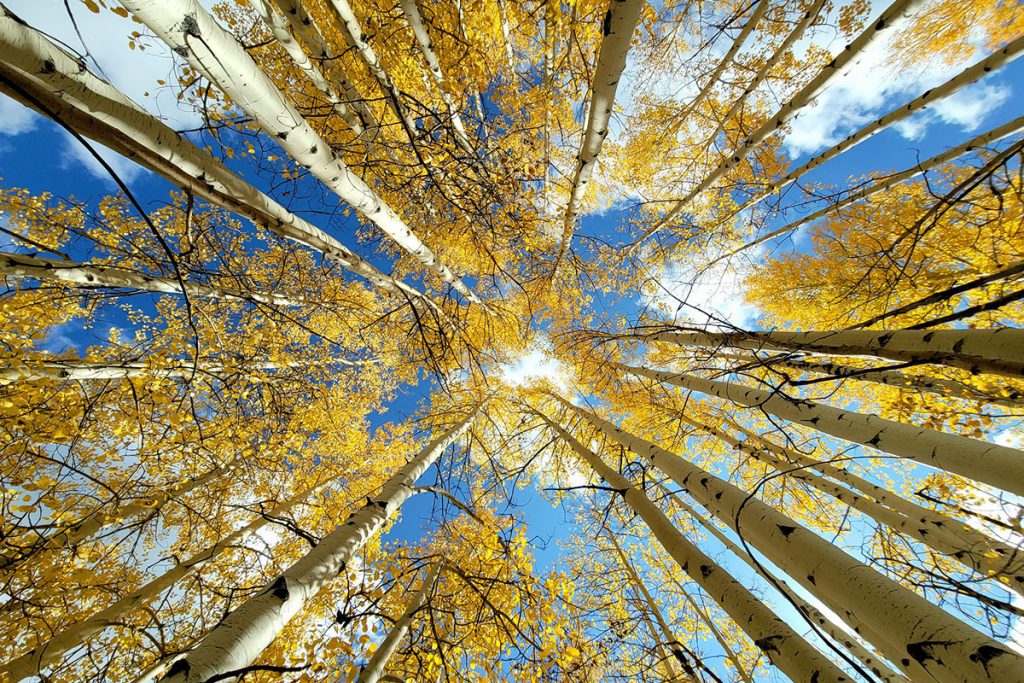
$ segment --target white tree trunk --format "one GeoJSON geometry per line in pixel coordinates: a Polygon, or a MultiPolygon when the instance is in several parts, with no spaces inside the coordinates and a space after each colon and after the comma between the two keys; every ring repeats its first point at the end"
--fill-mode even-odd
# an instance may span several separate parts
{"type": "Polygon", "coordinates": [[[414,616],[426,603],[444,563],[443,557],[435,560],[425,573],[421,586],[410,598],[403,612],[393,625],[385,638],[377,648],[368,663],[357,678],[355,683],[377,683],[384,674],[387,665],[408,630],[414,616]]]}
{"type": "Polygon", "coordinates": [[[743,361],[743,369],[767,368],[772,369],[785,369],[825,376],[839,381],[850,379],[921,392],[953,397],[989,404],[1016,407],[1024,405],[1024,393],[1007,387],[1010,396],[991,395],[964,383],[942,378],[907,374],[899,369],[875,368],[859,368],[821,359],[788,355],[762,357],[716,352],[712,357],[743,361]]]}
{"type": "Polygon", "coordinates": [[[247,536],[269,523],[271,517],[277,517],[332,482],[328,481],[316,487],[292,496],[276,506],[269,512],[223,538],[213,545],[193,555],[137,589],[126,594],[107,607],[53,635],[50,639],[24,654],[0,665],[0,681],[6,674],[10,683],[14,683],[30,676],[40,673],[46,666],[59,660],[64,653],[85,643],[111,625],[121,623],[128,614],[152,601],[164,591],[217,557],[225,550],[237,544],[247,536]]]}
{"type": "MultiPolygon", "coordinates": [[[[872,673],[887,683],[907,683],[908,679],[901,674],[893,671],[889,666],[866,647],[860,640],[829,619],[818,609],[804,600],[789,587],[786,582],[770,574],[763,564],[756,561],[751,555],[736,544],[708,520],[674,494],[658,485],[671,501],[709,532],[731,552],[782,594],[801,612],[828,635],[831,639],[845,648],[852,654],[872,673]]],[[[927,675],[922,669],[917,672],[927,675]]]]}
{"type": "Polygon", "coordinates": [[[847,68],[861,59],[867,49],[885,32],[926,0],[895,0],[888,8],[849,44],[810,81],[765,122],[760,128],[750,134],[741,145],[726,156],[723,161],[693,187],[682,200],[676,202],[661,220],[640,238],[641,243],[681,214],[693,199],[708,189],[729,171],[739,165],[753,150],[779,130],[828,86],[833,79],[841,75],[847,68]]]}
{"type": "Polygon", "coordinates": [[[803,351],[826,355],[869,356],[911,363],[939,364],[966,370],[974,374],[985,373],[1016,378],[1024,377],[1024,330],[1015,328],[985,329],[867,331],[751,332],[702,332],[694,333],[666,331],[643,336],[646,340],[670,342],[686,346],[698,346],[710,349],[728,347],[759,351],[803,351]]]}
{"type": "Polygon", "coordinates": [[[156,487],[145,498],[123,505],[112,502],[86,517],[74,523],[67,525],[36,543],[32,544],[23,552],[5,553],[0,560],[0,578],[15,570],[20,563],[40,552],[57,550],[64,547],[76,545],[110,525],[139,515],[156,514],[169,502],[177,499],[233,470],[238,464],[234,462],[227,465],[219,466],[202,475],[187,480],[177,485],[167,489],[156,487]]]}
{"type": "Polygon", "coordinates": [[[178,278],[150,275],[109,265],[94,265],[0,251],[0,276],[26,278],[83,288],[97,287],[180,294],[217,299],[235,299],[279,306],[303,306],[305,302],[283,295],[259,292],[250,292],[185,281],[184,288],[178,278]]]}
{"type": "Polygon", "coordinates": [[[800,580],[835,613],[849,615],[851,625],[894,663],[906,660],[921,665],[938,681],[947,682],[1024,680],[1024,659],[998,642],[963,623],[929,601],[846,554],[842,550],[746,492],[682,458],[620,428],[589,411],[556,397],[561,404],[582,417],[607,437],[629,449],[661,470],[710,512],[733,529],[790,576],[800,580]]]}
{"type": "Polygon", "coordinates": [[[234,103],[256,120],[268,135],[272,136],[294,159],[428,269],[449,284],[471,302],[481,303],[478,297],[436,257],[411,229],[376,193],[370,186],[351,170],[326,141],[309,124],[233,37],[222,28],[196,0],[122,0],[122,4],[177,53],[187,57],[191,66],[220,88],[234,103]]]}
{"type": "Polygon", "coordinates": [[[644,5],[644,0],[611,0],[603,24],[603,38],[590,92],[588,118],[570,189],[570,196],[565,215],[560,248],[552,269],[554,273],[570,247],[576,221],[581,210],[588,183],[592,175],[609,128],[616,92],[624,70],[632,39],[644,5]]]}
{"type": "Polygon", "coordinates": [[[664,372],[629,366],[617,366],[625,372],[659,382],[671,384],[758,410],[826,434],[942,470],[961,475],[1019,495],[1024,495],[1024,459],[1020,450],[957,435],[916,427],[870,415],[852,412],[804,399],[790,398],[782,394],[731,383],[704,379],[685,374],[664,372]]]}
{"type": "Polygon", "coordinates": [[[473,155],[475,151],[467,133],[460,114],[458,105],[447,91],[444,76],[433,48],[432,43],[419,11],[415,0],[400,0],[401,8],[418,44],[426,62],[430,73],[437,87],[438,92],[450,115],[457,143],[466,153],[473,155]]]}
{"type": "Polygon", "coordinates": [[[839,669],[754,596],[741,584],[686,538],[658,508],[651,500],[559,425],[538,412],[542,420],[600,477],[620,494],[628,506],[642,518],[663,548],[695,582],[703,588],[781,671],[798,683],[836,683],[850,680],[839,669]]]}
{"type": "MultiPolygon", "coordinates": [[[[413,484],[470,426],[479,409],[479,404],[467,417],[435,439],[387,481],[382,489],[338,528],[320,540],[317,546],[285,571],[263,591],[247,601],[229,614],[184,658],[174,664],[163,680],[176,683],[196,683],[248,667],[273,641],[279,632],[326,583],[342,572],[356,552],[377,533],[414,493],[413,484]]],[[[221,680],[236,680],[235,675],[221,680]]]]}

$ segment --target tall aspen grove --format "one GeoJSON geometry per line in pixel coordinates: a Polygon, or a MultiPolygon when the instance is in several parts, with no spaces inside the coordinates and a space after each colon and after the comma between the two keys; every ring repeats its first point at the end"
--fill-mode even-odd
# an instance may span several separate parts
{"type": "Polygon", "coordinates": [[[0,0],[0,683],[619,681],[711,683],[1015,683],[1024,678],[1024,58],[1024,8],[1015,0],[0,0]]]}

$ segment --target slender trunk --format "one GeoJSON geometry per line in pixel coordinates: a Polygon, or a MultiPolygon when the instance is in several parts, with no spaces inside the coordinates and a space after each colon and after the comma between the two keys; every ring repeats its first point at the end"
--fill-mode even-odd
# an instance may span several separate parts
{"type": "Polygon", "coordinates": [[[893,124],[910,117],[933,103],[948,97],[1020,57],[1024,50],[1024,35],[1012,41],[999,50],[962,71],[944,83],[928,90],[913,100],[864,126],[841,141],[775,181],[751,199],[743,203],[733,214],[737,214],[788,186],[809,172],[893,124]]]}
{"type": "Polygon", "coordinates": [[[121,623],[126,616],[157,598],[160,594],[217,557],[225,550],[236,545],[247,536],[269,523],[271,518],[279,516],[331,482],[326,482],[319,486],[294,495],[240,529],[226,536],[213,545],[199,552],[133,591],[126,594],[107,607],[80,621],[74,623],[26,653],[0,665],[0,680],[6,674],[11,683],[39,673],[48,665],[56,662],[68,651],[82,645],[111,625],[121,623]]]}
{"type": "Polygon", "coordinates": [[[458,106],[446,89],[444,76],[438,59],[433,49],[432,43],[417,6],[416,0],[399,0],[402,10],[425,60],[438,92],[450,115],[457,143],[468,154],[473,155],[475,151],[470,141],[460,114],[458,106]]]}
{"type": "Polygon", "coordinates": [[[349,561],[370,538],[374,536],[414,493],[413,484],[470,426],[479,409],[479,404],[467,417],[435,439],[387,481],[384,487],[342,525],[321,540],[316,547],[286,570],[261,592],[230,613],[184,658],[175,663],[163,680],[176,683],[195,683],[216,677],[220,680],[236,680],[236,676],[225,674],[247,668],[274,640],[280,631],[326,583],[343,572],[349,561]]]}
{"type": "MultiPolygon", "coordinates": [[[[706,267],[710,267],[719,262],[743,251],[790,232],[883,191],[893,187],[933,169],[939,168],[964,155],[986,147],[1002,139],[1019,132],[1024,128],[1024,116],[1020,116],[989,131],[916,164],[902,171],[882,176],[862,183],[837,201],[757,238],[711,261],[706,267]]],[[[1012,148],[1005,156],[1015,153],[1020,148],[1012,148]]]]}
{"type": "Polygon", "coordinates": [[[966,370],[974,374],[985,373],[1016,378],[1024,377],[1024,330],[1011,328],[922,331],[897,330],[893,331],[727,332],[722,333],[704,332],[692,333],[668,331],[645,335],[643,339],[716,349],[726,347],[765,351],[802,351],[827,355],[870,356],[918,364],[939,364],[966,370]]]}
{"type": "Polygon", "coordinates": [[[711,513],[747,539],[770,560],[792,577],[803,577],[813,591],[833,612],[849,615],[856,631],[864,633],[885,657],[895,662],[916,661],[938,681],[960,683],[965,680],[994,682],[1024,678],[1024,659],[988,636],[978,632],[919,595],[879,573],[755,497],[686,460],[650,442],[626,432],[588,410],[556,397],[561,404],[582,417],[607,437],[645,459],[665,473],[711,513]]]}
{"type": "MultiPolygon", "coordinates": [[[[196,375],[208,375],[219,376],[229,371],[224,365],[205,363],[166,366],[152,365],[143,361],[132,361],[120,363],[71,359],[48,360],[31,359],[15,364],[0,363],[0,386],[14,382],[107,380],[141,377],[189,379],[196,375]]],[[[265,363],[250,366],[251,370],[263,371],[294,367],[309,367],[309,362],[297,361],[289,364],[265,363]]],[[[353,367],[372,361],[352,361],[336,358],[327,362],[353,367]]]]}
{"type": "Polygon", "coordinates": [[[671,384],[737,404],[750,407],[820,432],[941,470],[961,475],[1019,495],[1024,495],[1024,461],[1020,450],[957,435],[912,426],[865,414],[848,411],[811,401],[731,383],[700,378],[685,374],[664,372],[629,366],[617,366],[625,372],[659,382],[671,384]]]}
{"type": "Polygon", "coordinates": [[[144,498],[124,505],[109,503],[103,508],[76,522],[30,545],[27,549],[4,553],[0,560],[0,578],[13,571],[24,561],[40,552],[57,550],[69,546],[74,546],[97,533],[107,526],[138,515],[148,514],[155,515],[168,503],[178,499],[233,470],[237,466],[237,462],[217,467],[202,475],[185,481],[168,489],[154,487],[152,493],[144,498]]]}
{"type": "Polygon", "coordinates": [[[887,9],[820,71],[817,75],[771,116],[767,118],[762,126],[745,138],[742,144],[730,153],[708,174],[693,186],[683,199],[675,203],[662,219],[642,236],[639,242],[646,240],[658,230],[678,217],[693,199],[707,190],[728,172],[739,165],[757,147],[777,132],[806,106],[850,66],[861,59],[866,51],[884,33],[924,2],[924,0],[895,0],[887,9]]]}
{"type": "Polygon", "coordinates": [[[19,20],[0,4],[0,91],[47,116],[58,118],[78,133],[96,141],[158,174],[179,187],[265,227],[275,234],[317,251],[393,295],[405,296],[435,306],[422,292],[381,272],[340,242],[302,218],[291,213],[271,198],[237,176],[221,163],[129,100],[115,88],[86,70],[82,63],[44,36],[19,20]]]}
{"type": "Polygon", "coordinates": [[[792,46],[817,19],[828,0],[815,0],[813,5],[807,9],[800,21],[788,35],[783,42],[764,63],[756,74],[746,86],[742,95],[734,99],[728,110],[722,117],[714,132],[707,139],[709,144],[716,140],[749,97],[770,75],[778,63],[784,59],[792,46]]]}
{"type": "Polygon", "coordinates": [[[279,306],[303,306],[305,302],[288,296],[261,292],[251,292],[185,281],[183,286],[177,278],[150,275],[109,265],[95,265],[0,251],[0,276],[27,278],[84,288],[112,288],[176,294],[217,299],[235,299],[279,306]]]}
{"type": "Polygon", "coordinates": [[[710,533],[730,551],[781,593],[790,603],[808,619],[819,627],[834,641],[844,647],[860,661],[867,669],[887,683],[907,683],[908,679],[901,674],[894,671],[886,663],[871,652],[857,637],[851,636],[848,632],[825,617],[821,611],[801,598],[785,582],[770,574],[763,564],[757,561],[746,551],[741,548],[705,518],[675,495],[658,485],[672,503],[681,509],[710,533]]]}
{"type": "Polygon", "coordinates": [[[603,38],[590,92],[588,118],[570,190],[570,196],[565,215],[560,248],[552,268],[552,276],[570,247],[576,221],[581,210],[585,193],[599,156],[603,142],[607,136],[616,93],[628,55],[632,38],[644,6],[644,0],[611,0],[603,24],[603,38]]]}
{"type": "Polygon", "coordinates": [[[755,29],[766,11],[772,3],[767,0],[758,0],[752,14],[745,23],[739,34],[732,42],[726,54],[719,62],[705,85],[685,108],[682,115],[684,119],[688,116],[693,114],[719,81],[722,74],[731,63],[747,39],[755,29]]]}
{"type": "Polygon", "coordinates": [[[713,357],[744,361],[743,369],[763,367],[768,368],[781,368],[831,377],[837,380],[851,379],[898,388],[947,396],[989,404],[1013,407],[1024,405],[1024,393],[1007,387],[1008,397],[993,396],[961,382],[922,375],[909,375],[898,369],[878,368],[858,368],[829,361],[785,355],[769,357],[759,357],[725,353],[715,353],[713,357]]]}
{"type": "Polygon", "coordinates": [[[436,559],[425,573],[422,584],[409,600],[402,614],[394,623],[392,627],[356,680],[356,683],[377,683],[383,675],[388,662],[393,655],[410,626],[412,619],[416,614],[426,603],[444,563],[444,559],[436,559]]]}
{"type": "Polygon", "coordinates": [[[324,39],[323,34],[313,19],[308,15],[300,0],[272,0],[288,22],[292,32],[304,47],[319,63],[325,75],[329,75],[332,82],[344,92],[348,104],[352,106],[359,118],[362,127],[369,132],[372,140],[376,141],[381,133],[381,127],[365,99],[345,72],[340,55],[336,54],[324,39]]]}
{"type": "Polygon", "coordinates": [[[275,39],[295,65],[302,71],[315,88],[325,95],[335,112],[350,126],[357,136],[362,136],[366,129],[362,120],[348,104],[345,97],[337,91],[333,83],[328,80],[317,64],[312,61],[291,33],[288,22],[274,6],[271,0],[258,0],[250,4],[260,16],[275,39]]]}
{"type": "Polygon", "coordinates": [[[646,606],[646,612],[645,617],[649,622],[652,617],[658,629],[651,628],[651,635],[655,640],[659,649],[668,646],[671,650],[671,658],[663,657],[670,680],[677,680],[680,676],[679,668],[686,672],[688,680],[693,680],[696,675],[680,646],[681,642],[675,637],[668,623],[650,592],[611,531],[606,530],[606,535],[612,544],[621,565],[629,577],[631,583],[643,600],[646,606]],[[672,658],[676,661],[674,666],[672,658]]]}
{"type": "Polygon", "coordinates": [[[555,422],[538,413],[547,425],[599,476],[619,493],[627,505],[642,518],[660,544],[685,572],[715,600],[775,666],[797,683],[819,683],[849,681],[848,677],[723,569],[686,538],[658,508],[652,501],[555,422]]]}
{"type": "Polygon", "coordinates": [[[510,73],[514,76],[516,74],[514,49],[511,38],[511,33],[508,16],[508,9],[505,4],[504,0],[496,0],[497,8],[507,55],[508,65],[510,73]]]}
{"type": "Polygon", "coordinates": [[[1024,552],[1007,547],[1008,555],[1000,554],[986,555],[991,550],[986,546],[978,546],[956,536],[953,525],[931,528],[926,519],[910,517],[815,474],[809,469],[808,458],[801,458],[802,462],[790,462],[765,448],[759,448],[751,441],[740,441],[722,430],[680,414],[679,419],[717,438],[734,449],[742,452],[770,466],[776,470],[826,493],[877,522],[918,541],[940,554],[950,556],[985,579],[1005,579],[1007,587],[1024,595],[1024,552]]]}
{"type": "MultiPolygon", "coordinates": [[[[195,0],[122,0],[122,4],[176,52],[187,57],[191,66],[217,86],[237,105],[251,116],[300,164],[423,265],[473,303],[480,303],[479,298],[437,258],[404,221],[377,194],[370,186],[351,170],[326,141],[309,124],[253,60],[242,46],[195,0]]],[[[337,5],[345,0],[332,0],[337,5]]]]}

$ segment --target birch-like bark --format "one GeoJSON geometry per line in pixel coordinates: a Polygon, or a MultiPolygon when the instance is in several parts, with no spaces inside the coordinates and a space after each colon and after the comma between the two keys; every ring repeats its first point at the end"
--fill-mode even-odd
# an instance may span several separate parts
{"type": "Polygon", "coordinates": [[[323,73],[341,90],[357,114],[364,129],[369,130],[372,140],[377,140],[381,131],[380,125],[365,99],[346,72],[341,60],[341,55],[335,53],[328,43],[324,40],[322,32],[313,19],[306,11],[300,0],[272,0],[287,20],[293,34],[299,41],[307,52],[319,63],[323,73]]]}
{"type": "Polygon", "coordinates": [[[617,366],[624,372],[684,388],[758,410],[829,435],[945,471],[954,473],[1020,495],[1024,495],[1024,459],[1020,450],[953,434],[915,427],[874,416],[840,409],[805,399],[791,398],[777,392],[771,392],[732,383],[706,379],[680,373],[671,373],[630,366],[617,366]]]}
{"type": "Polygon", "coordinates": [[[195,297],[252,301],[275,306],[303,306],[305,302],[283,295],[259,292],[249,292],[210,285],[206,285],[185,280],[183,285],[177,278],[151,275],[109,265],[95,265],[0,251],[0,276],[32,279],[80,288],[103,288],[136,290],[160,293],[184,294],[195,297]]]}
{"type": "Polygon", "coordinates": [[[516,66],[514,50],[511,37],[511,33],[508,16],[508,10],[503,0],[496,0],[497,9],[505,46],[510,74],[516,75],[516,66]]]}
{"type": "Polygon", "coordinates": [[[952,547],[967,549],[972,553],[987,558],[996,558],[1000,573],[1005,573],[1024,562],[1024,552],[1017,546],[1004,542],[968,525],[964,521],[952,518],[936,510],[919,505],[869,481],[850,471],[828,462],[815,460],[795,450],[778,444],[763,435],[755,433],[726,416],[719,417],[729,428],[785,461],[806,468],[815,470],[844,484],[889,510],[911,521],[920,530],[926,531],[934,537],[943,537],[945,543],[952,547]]]}
{"type": "Polygon", "coordinates": [[[196,683],[214,678],[227,681],[236,680],[229,672],[242,670],[253,663],[284,627],[326,583],[340,574],[357,551],[377,533],[414,493],[414,483],[470,426],[480,407],[479,403],[468,416],[428,444],[422,451],[394,474],[377,494],[370,496],[366,504],[335,530],[323,538],[316,547],[286,570],[264,590],[227,615],[188,655],[174,664],[163,680],[176,683],[196,683]]]}
{"type": "Polygon", "coordinates": [[[33,675],[38,675],[48,665],[56,662],[67,652],[85,643],[111,625],[121,623],[128,614],[152,601],[163,592],[216,558],[223,552],[270,522],[271,518],[278,517],[333,481],[332,480],[292,496],[276,506],[272,510],[223,538],[213,545],[193,555],[137,589],[126,594],[107,607],[53,635],[50,639],[26,653],[0,665],[0,680],[5,675],[13,683],[33,675]]]}
{"type": "Polygon", "coordinates": [[[22,551],[5,553],[0,558],[0,579],[16,569],[22,562],[40,552],[57,550],[69,546],[74,546],[98,533],[105,527],[139,515],[156,515],[168,503],[178,499],[233,470],[238,464],[234,462],[227,465],[219,466],[202,475],[187,480],[169,488],[154,487],[147,496],[124,505],[111,503],[80,520],[65,526],[49,536],[42,538],[22,551]]]}
{"type": "Polygon", "coordinates": [[[542,414],[538,413],[542,420],[600,477],[619,493],[625,502],[646,524],[663,548],[678,564],[735,622],[782,672],[798,683],[817,683],[849,681],[848,677],[742,585],[686,538],[654,503],[620,474],[603,462],[601,458],[585,447],[562,427],[542,414]]]}
{"type": "Polygon", "coordinates": [[[693,199],[709,188],[729,171],[737,166],[758,146],[777,132],[828,86],[833,79],[841,75],[847,68],[861,59],[868,48],[888,30],[920,5],[924,4],[924,0],[895,0],[888,8],[812,79],[759,128],[753,132],[715,168],[692,188],[683,199],[675,203],[669,211],[639,239],[641,243],[673,220],[688,206],[693,199]]]}
{"type": "Polygon", "coordinates": [[[457,142],[464,151],[471,155],[476,153],[468,136],[460,114],[458,106],[446,89],[446,82],[426,27],[421,16],[415,0],[399,0],[404,15],[412,31],[434,81],[437,90],[449,113],[457,142]]]}
{"type": "Polygon", "coordinates": [[[287,19],[279,13],[270,0],[256,0],[251,5],[263,21],[275,39],[280,44],[294,64],[302,71],[315,88],[325,96],[333,109],[349,126],[358,136],[362,136],[366,129],[365,124],[353,109],[348,106],[347,99],[338,92],[333,83],[329,81],[316,63],[312,61],[292,34],[287,19]]]}
{"type": "Polygon", "coordinates": [[[716,140],[749,97],[770,75],[772,71],[786,56],[793,45],[817,19],[828,0],[815,0],[814,4],[808,8],[801,19],[783,42],[765,62],[754,77],[749,81],[741,95],[733,100],[729,108],[721,118],[714,132],[706,139],[710,142],[716,140]]]}
{"type": "Polygon", "coordinates": [[[876,368],[859,368],[813,357],[796,357],[786,354],[767,357],[715,352],[713,357],[742,361],[742,369],[766,368],[771,369],[784,369],[825,376],[839,381],[849,379],[984,403],[1012,407],[1024,405],[1024,392],[1007,388],[1008,396],[991,395],[961,382],[922,375],[908,374],[898,369],[876,368]]]}
{"type": "Polygon", "coordinates": [[[585,419],[605,436],[622,445],[661,470],[722,522],[728,525],[789,575],[808,584],[808,589],[834,612],[850,616],[850,625],[865,636],[889,661],[920,664],[937,682],[950,683],[1017,680],[1024,677],[1024,659],[1000,643],[974,629],[917,594],[848,555],[844,551],[753,496],[692,463],[648,441],[631,434],[591,412],[556,396],[561,404],[585,419]]]}
{"type": "Polygon", "coordinates": [[[830,214],[929,171],[943,166],[965,154],[978,150],[1024,129],[1024,116],[1020,116],[989,131],[977,136],[958,146],[951,148],[902,171],[880,177],[862,184],[837,201],[753,240],[734,250],[712,261],[707,267],[733,255],[800,228],[830,214]]]}
{"type": "Polygon", "coordinates": [[[681,421],[717,438],[732,448],[756,459],[785,474],[833,497],[877,522],[918,541],[940,554],[952,557],[982,577],[996,579],[1005,578],[1007,587],[1024,595],[1024,551],[1014,551],[1011,547],[1008,554],[986,555],[990,550],[988,546],[976,546],[950,534],[953,528],[944,526],[934,529],[921,518],[912,518],[847,488],[813,473],[808,467],[809,458],[801,458],[802,462],[790,462],[765,448],[759,448],[751,441],[741,441],[722,430],[680,414],[681,421]]]}
{"type": "Polygon", "coordinates": [[[340,242],[302,218],[291,213],[278,203],[233,173],[228,168],[132,102],[119,91],[87,70],[79,60],[24,23],[5,7],[0,6],[0,91],[49,117],[57,117],[80,134],[102,144],[162,176],[177,186],[268,229],[275,234],[317,251],[392,295],[405,296],[435,306],[422,292],[381,272],[340,242]]]}
{"type": "MultiPolygon", "coordinates": [[[[195,375],[221,375],[228,370],[223,364],[205,363],[166,366],[152,366],[144,362],[135,361],[121,363],[72,359],[39,360],[30,359],[21,363],[0,363],[0,386],[16,382],[109,380],[142,377],[169,379],[191,378],[195,375]]],[[[251,369],[263,371],[297,367],[307,367],[309,363],[302,361],[287,363],[263,363],[255,365],[251,369]]],[[[372,361],[351,361],[340,358],[334,358],[324,364],[338,364],[350,367],[356,367],[372,361]]]]}
{"type": "Polygon", "coordinates": [[[727,52],[716,66],[706,84],[684,109],[683,118],[693,113],[718,83],[722,74],[731,63],[750,35],[755,29],[766,11],[772,3],[768,0],[758,0],[753,12],[744,25],[740,32],[731,44],[727,52]]]}
{"type": "Polygon", "coordinates": [[[886,683],[908,683],[908,678],[892,670],[890,666],[873,653],[856,637],[852,636],[843,628],[835,623],[814,606],[804,600],[790,588],[786,582],[770,574],[763,564],[759,563],[746,551],[741,548],[707,519],[660,484],[659,487],[670,501],[695,520],[731,552],[782,594],[808,619],[822,629],[828,637],[848,650],[869,671],[886,683]]]}
{"type": "Polygon", "coordinates": [[[348,47],[357,53],[377,83],[387,102],[389,107],[396,116],[409,137],[411,142],[415,142],[416,132],[414,118],[403,102],[401,93],[394,82],[381,63],[374,49],[368,42],[355,14],[347,0],[328,0],[325,4],[332,13],[348,47]]]}
{"type": "Polygon", "coordinates": [[[677,680],[680,676],[680,668],[687,673],[687,680],[693,680],[694,672],[680,646],[681,642],[676,637],[649,590],[613,534],[610,530],[606,530],[606,535],[612,544],[621,565],[626,572],[632,585],[644,601],[648,615],[648,619],[652,619],[657,626],[657,632],[653,628],[651,635],[657,642],[660,633],[661,640],[657,644],[659,648],[666,646],[671,649],[671,657],[665,659],[665,664],[670,680],[677,680]]]}
{"type": "Polygon", "coordinates": [[[570,189],[570,195],[565,214],[561,244],[552,269],[553,275],[570,247],[575,225],[578,218],[589,181],[593,173],[604,141],[607,136],[616,93],[626,62],[631,42],[644,5],[644,0],[610,0],[603,24],[603,38],[590,92],[588,118],[570,189]]]}
{"type": "Polygon", "coordinates": [[[481,303],[479,298],[439,260],[392,208],[385,203],[368,184],[355,174],[293,106],[230,33],[226,32],[196,0],[122,0],[122,4],[177,53],[187,58],[191,66],[220,88],[228,98],[248,114],[300,164],[434,274],[442,279],[471,302],[481,303]]]}
{"type": "Polygon", "coordinates": [[[1024,35],[1010,42],[1002,48],[964,70],[944,83],[928,90],[916,98],[863,127],[832,147],[817,155],[772,183],[754,197],[742,204],[733,214],[737,214],[788,186],[809,172],[895,123],[910,117],[933,103],[946,98],[1008,64],[1024,54],[1024,35]]]}
{"type": "Polygon", "coordinates": [[[645,340],[670,342],[686,346],[698,346],[710,349],[728,347],[759,351],[803,351],[826,355],[869,356],[917,364],[939,364],[966,370],[974,374],[985,373],[1016,378],[1024,377],[1024,330],[1012,328],[987,329],[866,331],[750,332],[687,332],[665,331],[643,336],[645,340]]]}
{"type": "Polygon", "coordinates": [[[383,676],[388,663],[407,632],[413,619],[418,611],[425,605],[443,566],[444,559],[436,559],[426,572],[421,585],[408,601],[403,612],[395,622],[385,638],[380,644],[365,667],[357,678],[355,683],[377,683],[383,676]]]}

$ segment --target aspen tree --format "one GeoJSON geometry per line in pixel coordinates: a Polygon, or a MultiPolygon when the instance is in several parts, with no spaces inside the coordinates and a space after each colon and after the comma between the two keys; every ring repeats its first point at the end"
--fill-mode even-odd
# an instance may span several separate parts
{"type": "MultiPolygon", "coordinates": [[[[173,49],[187,56],[193,68],[204,74],[234,102],[249,113],[294,159],[436,275],[449,284],[471,302],[480,303],[480,299],[438,259],[391,207],[387,206],[372,188],[351,170],[258,67],[240,45],[194,0],[153,1],[147,0],[126,0],[122,4],[173,49]]],[[[345,0],[332,0],[346,5],[345,0]]]]}
{"type": "Polygon", "coordinates": [[[996,680],[1024,669],[1024,662],[1019,656],[936,607],[923,598],[860,562],[771,507],[686,460],[636,436],[631,435],[595,414],[556,397],[562,405],[584,418],[605,435],[650,461],[716,516],[752,542],[757,549],[788,574],[807,582],[810,590],[835,612],[844,613],[856,620],[855,629],[870,631],[869,639],[887,659],[908,666],[916,662],[938,680],[996,680]]]}
{"type": "Polygon", "coordinates": [[[163,680],[183,682],[204,681],[211,677],[238,671],[251,664],[274,639],[282,627],[301,610],[305,603],[342,570],[367,540],[378,532],[414,493],[413,484],[470,426],[481,406],[479,402],[466,417],[432,441],[418,454],[390,478],[380,491],[374,495],[342,525],[321,540],[313,550],[290,567],[260,593],[230,613],[186,656],[171,667],[163,680]]]}
{"type": "Polygon", "coordinates": [[[664,514],[641,492],[556,423],[541,414],[544,421],[595,473],[619,492],[626,504],[643,519],[659,542],[685,572],[715,600],[751,638],[773,663],[795,681],[846,681],[850,679],[752,595],[743,586],[681,534],[664,514]]]}

